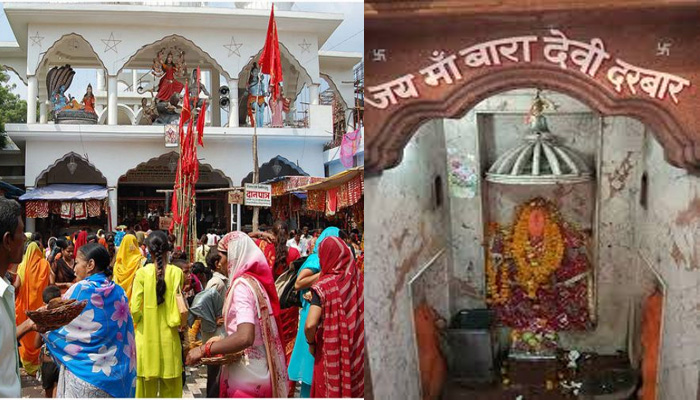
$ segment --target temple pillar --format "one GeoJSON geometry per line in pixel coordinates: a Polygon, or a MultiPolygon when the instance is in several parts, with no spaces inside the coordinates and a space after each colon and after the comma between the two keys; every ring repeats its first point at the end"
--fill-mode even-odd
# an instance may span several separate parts
{"type": "Polygon", "coordinates": [[[313,82],[310,86],[310,103],[313,105],[318,105],[319,103],[319,94],[320,84],[314,83],[313,82]]]}
{"type": "Polygon", "coordinates": [[[239,115],[238,92],[238,79],[229,79],[228,84],[230,91],[229,95],[230,99],[229,108],[229,127],[239,127],[239,115]]]}
{"type": "Polygon", "coordinates": [[[28,76],[27,106],[27,123],[32,124],[36,123],[36,113],[38,88],[38,84],[37,75],[28,76]]]}
{"type": "Polygon", "coordinates": [[[108,189],[108,198],[110,210],[110,228],[109,226],[110,231],[114,231],[118,223],[118,215],[117,190],[117,186],[109,186],[108,189]]]}
{"type": "Polygon", "coordinates": [[[107,119],[107,125],[117,125],[118,117],[117,92],[118,88],[116,75],[108,75],[108,101],[107,110],[108,114],[107,119]]]}

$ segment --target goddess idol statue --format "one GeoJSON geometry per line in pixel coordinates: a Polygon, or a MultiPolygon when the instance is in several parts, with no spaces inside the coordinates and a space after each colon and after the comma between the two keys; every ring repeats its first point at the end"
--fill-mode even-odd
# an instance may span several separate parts
{"type": "Polygon", "coordinates": [[[187,75],[186,66],[184,60],[185,52],[180,50],[177,64],[173,60],[172,50],[168,53],[164,62],[162,58],[165,49],[161,49],[158,53],[153,67],[154,75],[158,76],[162,75],[158,85],[158,91],[155,97],[161,101],[169,102],[173,94],[178,94],[183,90],[184,85],[176,79],[175,75],[182,76],[187,75]]]}

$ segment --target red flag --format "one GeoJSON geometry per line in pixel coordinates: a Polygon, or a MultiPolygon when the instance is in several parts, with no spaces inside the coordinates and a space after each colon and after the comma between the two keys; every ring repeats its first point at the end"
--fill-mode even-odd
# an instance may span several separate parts
{"type": "Polygon", "coordinates": [[[207,107],[206,101],[203,101],[199,115],[197,123],[198,140],[198,144],[203,147],[203,133],[205,121],[206,105],[207,107]]]}
{"type": "Polygon", "coordinates": [[[188,85],[185,85],[185,90],[182,109],[180,115],[181,115],[180,120],[179,126],[180,134],[180,138],[182,141],[183,129],[185,122],[189,121],[191,115],[190,102],[190,98],[189,94],[188,85]]]}
{"type": "Polygon", "coordinates": [[[269,21],[265,45],[259,61],[260,69],[261,73],[270,75],[270,80],[271,104],[274,104],[279,95],[279,83],[283,81],[282,70],[276,22],[274,18],[274,5],[273,3],[269,21]]]}
{"type": "Polygon", "coordinates": [[[177,193],[178,187],[177,184],[174,188],[173,194],[172,198],[171,209],[173,213],[173,222],[180,222],[180,217],[178,207],[178,202],[177,193]]]}

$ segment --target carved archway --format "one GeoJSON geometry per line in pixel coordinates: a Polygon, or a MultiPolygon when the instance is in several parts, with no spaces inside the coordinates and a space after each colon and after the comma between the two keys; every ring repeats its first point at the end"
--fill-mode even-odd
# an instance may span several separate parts
{"type": "Polygon", "coordinates": [[[366,148],[368,154],[366,162],[369,172],[377,172],[400,163],[402,150],[421,122],[433,118],[452,118],[460,116],[480,101],[496,93],[519,88],[540,87],[557,91],[578,99],[604,115],[627,116],[638,119],[649,127],[664,150],[667,162],[696,175],[700,175],[700,114],[697,110],[700,99],[700,50],[697,3],[683,2],[661,7],[653,0],[643,0],[631,6],[623,2],[591,1],[575,5],[549,0],[529,4],[508,0],[494,7],[474,2],[392,1],[376,0],[366,9],[367,78],[368,98],[366,148]],[[447,69],[451,59],[455,69],[447,69]],[[434,74],[426,81],[432,67],[434,74]],[[675,85],[671,92],[668,85],[675,85]]]}
{"type": "MultiPolygon", "coordinates": [[[[367,169],[371,172],[377,172],[397,166],[401,161],[404,148],[422,123],[432,118],[457,118],[462,116],[482,100],[501,92],[521,88],[535,87],[557,91],[571,96],[583,102],[593,109],[605,115],[623,115],[637,118],[651,128],[656,138],[664,147],[666,160],[676,167],[685,168],[694,173],[700,173],[700,143],[696,143],[671,113],[654,102],[638,98],[621,98],[615,93],[583,75],[553,66],[536,64],[514,64],[495,69],[469,80],[443,98],[419,100],[393,110],[383,123],[375,124],[374,134],[367,135],[365,144],[367,155],[365,161],[367,169]]],[[[374,126],[371,118],[367,126],[374,126]]],[[[374,109],[368,115],[372,118],[374,109]]]]}
{"type": "MultiPolygon", "coordinates": [[[[262,164],[259,169],[259,182],[264,182],[275,177],[286,176],[308,176],[308,174],[300,167],[284,157],[277,155],[267,162],[262,164]]],[[[253,181],[253,173],[252,171],[243,178],[241,184],[250,183],[253,181]]]]}
{"type": "MultiPolygon", "coordinates": [[[[125,179],[135,172],[150,169],[157,173],[159,168],[157,167],[164,167],[174,160],[176,163],[179,156],[177,152],[171,151],[152,158],[137,165],[127,170],[124,174],[119,177],[120,184],[123,184],[125,179]]],[[[233,186],[232,180],[221,170],[215,168],[209,164],[200,162],[200,179],[206,174],[217,175],[217,183],[221,183],[226,182],[229,188],[233,186]]],[[[174,184],[175,178],[175,171],[169,171],[165,181],[170,188],[174,184]]],[[[140,182],[129,182],[133,184],[155,185],[155,182],[140,182]]],[[[207,184],[201,180],[197,185],[207,184]]],[[[160,168],[161,172],[167,172],[160,168]]]]}
{"type": "Polygon", "coordinates": [[[35,181],[35,187],[41,187],[49,184],[64,183],[95,184],[107,185],[107,180],[100,170],[93,165],[89,160],[74,152],[69,152],[39,173],[35,181]],[[71,174],[68,165],[72,159],[76,164],[76,170],[71,174]]]}
{"type": "Polygon", "coordinates": [[[104,63],[89,41],[82,36],[83,35],[73,32],[63,35],[54,42],[52,44],[46,51],[41,54],[41,58],[37,64],[37,72],[43,71],[45,69],[53,62],[53,56],[57,53],[61,53],[60,47],[71,39],[76,40],[76,46],[81,44],[86,45],[85,50],[85,54],[81,54],[81,60],[61,59],[54,65],[59,65],[68,63],[76,67],[86,66],[92,63],[85,64],[82,59],[93,57],[99,66],[95,66],[95,68],[101,68],[106,70],[104,63]]]}
{"type": "MultiPolygon", "coordinates": [[[[173,34],[161,38],[155,41],[143,45],[132,54],[129,57],[123,65],[119,68],[119,72],[126,68],[133,67],[132,63],[140,56],[146,53],[148,56],[149,60],[153,58],[160,47],[167,47],[176,44],[184,44],[194,50],[199,57],[212,66],[214,71],[221,74],[227,79],[231,78],[220,63],[201,47],[191,40],[178,34],[173,34]]],[[[191,65],[187,68],[196,68],[196,65],[191,65]]],[[[143,65],[138,68],[149,68],[143,65]]]]}

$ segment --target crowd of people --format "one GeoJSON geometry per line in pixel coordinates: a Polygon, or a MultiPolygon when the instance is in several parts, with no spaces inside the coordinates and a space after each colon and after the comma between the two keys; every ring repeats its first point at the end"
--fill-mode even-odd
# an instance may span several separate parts
{"type": "Polygon", "coordinates": [[[289,232],[284,222],[276,222],[270,230],[245,233],[237,231],[220,236],[212,232],[202,236],[191,261],[186,250],[175,247],[176,237],[161,230],[141,231],[119,229],[116,233],[82,230],[70,236],[44,239],[38,234],[25,234],[19,203],[0,197],[0,327],[0,397],[21,397],[20,366],[29,376],[39,373],[47,397],[182,397],[187,365],[195,365],[213,357],[237,355],[222,365],[207,364],[207,397],[364,397],[364,341],[363,252],[360,234],[331,227],[311,233],[308,228],[289,232]],[[47,330],[26,316],[27,311],[42,310],[57,297],[87,303],[78,316],[62,328],[47,330]]]}

